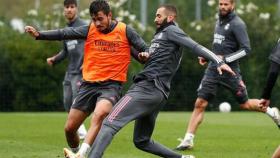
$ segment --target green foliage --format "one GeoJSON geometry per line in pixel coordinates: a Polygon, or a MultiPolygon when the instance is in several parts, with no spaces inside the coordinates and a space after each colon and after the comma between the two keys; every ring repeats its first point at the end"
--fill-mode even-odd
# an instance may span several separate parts
{"type": "MultiPolygon", "coordinates": [[[[53,68],[47,66],[45,59],[50,56],[58,52],[61,44],[58,42],[41,42],[35,41],[26,35],[20,34],[9,27],[9,21],[11,17],[21,17],[27,25],[32,25],[40,29],[51,29],[65,27],[65,21],[62,12],[63,5],[59,0],[47,1],[42,1],[39,10],[33,10],[34,6],[34,0],[18,0],[16,6],[10,1],[5,1],[0,7],[0,13],[3,12],[0,17],[0,81],[0,111],[39,111],[62,110],[62,86],[61,84],[66,66],[66,62],[53,68]]],[[[268,57],[276,42],[279,37],[280,22],[277,14],[277,6],[274,0],[265,1],[261,0],[257,0],[253,3],[249,0],[239,0],[236,10],[245,22],[247,24],[248,32],[251,42],[252,52],[249,56],[241,60],[241,67],[243,78],[247,86],[250,98],[259,98],[266,79],[266,75],[269,64],[268,57]]],[[[192,110],[194,102],[196,98],[196,90],[199,84],[205,68],[199,65],[197,61],[197,56],[191,53],[190,49],[185,49],[181,66],[178,71],[173,80],[170,98],[164,110],[192,110]]],[[[204,46],[211,49],[214,26],[216,21],[215,17],[217,10],[217,0],[215,0],[215,5],[209,6],[206,1],[202,1],[202,21],[194,21],[195,17],[195,1],[167,0],[165,2],[177,5],[179,13],[177,21],[180,27],[192,38],[204,46]]],[[[155,30],[154,21],[155,12],[159,4],[159,1],[148,1],[148,26],[145,30],[139,23],[140,11],[140,0],[127,0],[118,7],[112,7],[115,18],[119,19],[134,27],[145,40],[149,44],[155,30]]],[[[219,103],[223,101],[227,101],[234,105],[238,105],[231,93],[225,89],[220,88],[217,98],[209,105],[209,110],[216,110],[219,103]]],[[[133,60],[129,70],[128,82],[125,86],[125,91],[131,85],[132,77],[144,67],[133,60]]],[[[80,1],[80,10],[83,14],[81,18],[90,19],[88,12],[88,2],[84,1],[80,1]]],[[[280,93],[273,93],[272,100],[272,105],[279,104],[280,93]]],[[[280,80],[276,85],[274,89],[278,89],[280,85],[280,80]]],[[[109,1],[112,3],[120,2],[117,0],[109,1]]],[[[238,106],[234,106],[234,110],[239,110],[238,106]]]]}
{"type": "Polygon", "coordinates": [[[62,105],[61,101],[61,83],[64,72],[64,66],[53,68],[49,68],[46,63],[46,58],[52,54],[56,53],[59,49],[58,43],[44,42],[40,43],[23,34],[13,31],[6,27],[0,27],[0,34],[5,34],[5,36],[0,36],[1,43],[0,46],[2,49],[0,56],[1,60],[1,76],[6,76],[1,79],[1,101],[1,110],[6,111],[36,111],[43,110],[41,111],[57,110],[61,109],[62,105]]]}

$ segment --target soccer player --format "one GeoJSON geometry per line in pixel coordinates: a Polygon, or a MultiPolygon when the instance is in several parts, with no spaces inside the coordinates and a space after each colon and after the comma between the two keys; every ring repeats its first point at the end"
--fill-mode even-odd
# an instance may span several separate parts
{"type": "MultiPolygon", "coordinates": [[[[57,54],[51,57],[47,58],[47,63],[51,66],[52,66],[58,63],[68,57],[69,63],[68,61],[68,66],[66,71],[63,83],[63,101],[65,110],[69,113],[72,103],[74,99],[77,95],[78,89],[81,83],[82,77],[82,72],[81,68],[83,60],[84,48],[84,40],[66,40],[64,41],[63,42],[63,50],[62,50],[57,54]]],[[[87,23],[79,18],[78,15],[78,5],[76,0],[64,0],[64,15],[67,21],[68,21],[67,26],[68,27],[76,27],[86,25],[87,23]]],[[[78,134],[80,139],[84,139],[85,136],[87,131],[83,123],[78,130],[78,134]]]]}
{"type": "MultiPolygon", "coordinates": [[[[276,46],[273,50],[269,58],[271,60],[270,67],[268,72],[267,79],[265,86],[263,90],[261,98],[261,103],[259,104],[263,105],[264,109],[267,108],[269,108],[272,90],[278,77],[279,72],[280,68],[280,39],[279,39],[276,46]]],[[[274,120],[278,122],[276,122],[279,128],[280,128],[280,120],[279,115],[276,114],[280,112],[278,110],[275,106],[272,111],[276,113],[274,116],[275,117],[274,120]]]]}
{"type": "Polygon", "coordinates": [[[33,26],[26,26],[25,31],[38,40],[67,40],[82,39],[86,40],[85,45],[82,74],[83,81],[79,89],[78,94],[71,107],[68,118],[66,122],[65,129],[66,138],[69,145],[73,152],[79,151],[78,153],[82,158],[90,148],[101,126],[103,120],[111,110],[113,105],[117,102],[121,95],[122,85],[127,79],[127,72],[130,61],[130,47],[132,46],[139,52],[134,52],[133,56],[142,61],[146,60],[147,53],[137,53],[146,51],[147,47],[143,39],[130,27],[123,23],[112,19],[112,13],[109,4],[104,0],[95,0],[90,5],[89,10],[92,20],[92,22],[88,25],[77,27],[71,27],[62,29],[46,31],[37,31],[33,26]],[[76,131],[83,122],[92,112],[93,112],[89,129],[85,139],[80,148],[79,147],[79,139],[76,131]]]}
{"type": "MultiPolygon", "coordinates": [[[[235,0],[219,0],[219,18],[216,23],[214,35],[213,46],[213,52],[219,56],[223,61],[225,61],[237,75],[235,76],[230,75],[226,74],[220,75],[215,71],[215,64],[212,62],[209,63],[202,80],[198,89],[198,97],[195,102],[195,106],[189,122],[189,124],[185,136],[183,140],[176,148],[178,150],[184,150],[193,148],[193,141],[198,127],[203,120],[205,108],[207,107],[209,101],[214,98],[218,89],[218,86],[223,86],[229,89],[232,93],[240,105],[241,109],[244,109],[252,111],[264,112],[274,120],[277,125],[279,125],[279,114],[277,108],[262,108],[259,99],[248,99],[247,91],[240,72],[239,63],[239,59],[245,56],[249,53],[251,49],[249,40],[245,24],[240,17],[235,14],[234,10],[235,4],[235,0]]],[[[203,57],[199,57],[199,63],[202,65],[206,64],[207,61],[203,57]]]]}
{"type": "Polygon", "coordinates": [[[131,121],[135,120],[134,133],[134,137],[133,139],[135,146],[141,150],[166,158],[193,158],[193,155],[185,155],[179,154],[171,150],[157,142],[153,141],[151,138],[155,125],[156,118],[160,110],[167,100],[170,92],[170,85],[173,77],[179,66],[182,56],[181,48],[186,47],[191,49],[197,54],[206,58],[214,62],[220,74],[224,70],[234,74],[229,67],[219,58],[213,53],[204,47],[195,42],[182,31],[174,22],[177,15],[177,11],[175,7],[171,5],[162,5],[157,10],[155,20],[157,30],[151,42],[151,45],[149,49],[149,57],[143,70],[139,74],[134,77],[134,83],[127,92],[116,104],[110,113],[103,122],[102,126],[94,143],[91,151],[89,154],[89,158],[100,158],[105,150],[112,140],[115,134],[123,127],[131,121]]]}

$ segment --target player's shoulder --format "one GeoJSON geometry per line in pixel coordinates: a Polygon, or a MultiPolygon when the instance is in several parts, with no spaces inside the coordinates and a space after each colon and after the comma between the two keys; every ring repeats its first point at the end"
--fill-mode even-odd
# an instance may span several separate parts
{"type": "Polygon", "coordinates": [[[184,31],[176,24],[172,25],[170,25],[164,29],[164,31],[169,32],[180,33],[178,32],[182,33],[184,31]]]}
{"type": "Polygon", "coordinates": [[[232,20],[231,22],[233,26],[246,26],[246,23],[242,20],[244,19],[240,18],[237,14],[232,20]]]}

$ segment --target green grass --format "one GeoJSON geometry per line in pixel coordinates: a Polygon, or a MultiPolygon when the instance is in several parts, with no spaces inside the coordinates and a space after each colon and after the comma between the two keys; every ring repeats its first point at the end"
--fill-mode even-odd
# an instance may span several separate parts
{"type": "MultiPolygon", "coordinates": [[[[200,127],[196,135],[195,144],[195,148],[191,151],[181,152],[185,154],[193,154],[198,158],[269,158],[275,149],[280,143],[280,132],[273,122],[265,115],[258,113],[236,112],[227,114],[213,113],[206,113],[204,122],[200,127]]],[[[66,117],[66,113],[0,113],[0,157],[7,158],[56,158],[63,157],[62,148],[67,146],[64,136],[63,128],[66,117]]],[[[153,138],[157,141],[173,149],[179,143],[177,140],[178,137],[183,137],[187,121],[191,113],[175,112],[161,112],[158,118],[156,128],[154,132],[153,138]]],[[[104,158],[152,158],[157,157],[137,150],[132,143],[133,127],[132,122],[120,132],[115,138],[112,143],[106,151],[104,158]]],[[[88,121],[85,123],[88,125],[88,121]]]]}

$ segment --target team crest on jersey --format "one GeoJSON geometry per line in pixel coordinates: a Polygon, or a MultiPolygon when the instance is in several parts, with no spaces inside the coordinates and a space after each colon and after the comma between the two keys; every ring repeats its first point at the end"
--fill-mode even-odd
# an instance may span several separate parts
{"type": "Polygon", "coordinates": [[[164,34],[160,33],[157,38],[157,39],[161,39],[163,35],[164,34]]]}
{"type": "Polygon", "coordinates": [[[224,29],[227,30],[229,29],[230,25],[229,23],[225,25],[224,29]]]}

